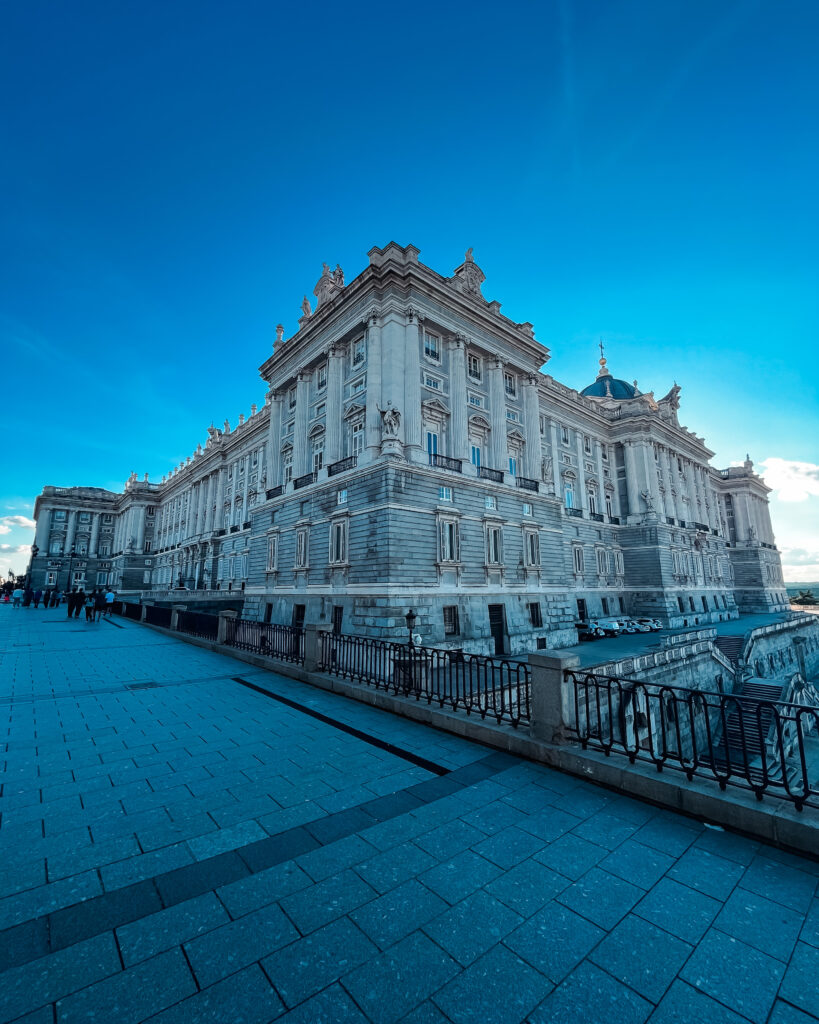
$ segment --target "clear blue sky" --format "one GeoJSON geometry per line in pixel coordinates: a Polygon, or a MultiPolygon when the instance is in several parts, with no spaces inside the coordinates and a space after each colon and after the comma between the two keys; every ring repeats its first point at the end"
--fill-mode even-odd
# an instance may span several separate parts
{"type": "Polygon", "coordinates": [[[792,579],[819,579],[819,387],[813,352],[819,332],[817,253],[819,78],[816,65],[819,6],[812,0],[753,2],[547,0],[541,3],[306,4],[170,2],[56,4],[32,0],[4,7],[0,37],[0,224],[0,375],[7,399],[0,480],[0,573],[25,565],[32,500],[43,484],[120,486],[132,469],[159,478],[203,440],[208,422],[235,418],[264,397],[256,368],[269,353],[277,322],[294,331],[303,294],[311,294],[323,261],[342,264],[348,280],[365,267],[367,249],[394,240],[419,246],[423,261],[448,274],[471,245],[488,278],[483,291],[515,319],[531,321],[552,355],[548,371],[576,388],[594,379],[599,336],[604,336],[612,371],[662,395],[675,379],[683,386],[681,420],[707,438],[721,466],[750,454],[759,463],[772,459],[773,477],[791,500],[775,499],[774,522],[792,579]]]}

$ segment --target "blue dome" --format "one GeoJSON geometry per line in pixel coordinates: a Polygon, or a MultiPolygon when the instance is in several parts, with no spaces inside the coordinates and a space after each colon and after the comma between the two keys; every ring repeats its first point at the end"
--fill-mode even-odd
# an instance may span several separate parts
{"type": "Polygon", "coordinates": [[[593,383],[582,390],[580,394],[587,397],[611,398],[616,399],[633,399],[637,393],[636,388],[624,380],[616,379],[609,373],[598,377],[593,383]]]}

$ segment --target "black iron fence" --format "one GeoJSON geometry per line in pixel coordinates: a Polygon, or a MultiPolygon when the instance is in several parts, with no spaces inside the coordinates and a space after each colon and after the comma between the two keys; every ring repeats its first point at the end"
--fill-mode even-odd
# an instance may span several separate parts
{"type": "Polygon", "coordinates": [[[530,671],[527,664],[444,650],[402,644],[348,635],[321,633],[319,637],[319,668],[329,674],[451,709],[507,722],[516,727],[530,718],[530,671]]]}
{"type": "Polygon", "coordinates": [[[228,619],[226,623],[225,643],[229,646],[285,661],[304,664],[304,630],[296,627],[239,619],[228,619]]]}
{"type": "Polygon", "coordinates": [[[145,621],[150,624],[166,628],[170,628],[172,611],[171,607],[165,606],[146,605],[145,610],[145,621]]]}
{"type": "Polygon", "coordinates": [[[141,603],[122,602],[122,614],[127,618],[137,620],[141,619],[142,611],[141,603]]]}
{"type": "Polygon", "coordinates": [[[216,641],[218,636],[218,615],[186,610],[177,612],[177,630],[186,634],[210,640],[216,641]]]}
{"type": "Polygon", "coordinates": [[[799,811],[806,805],[819,808],[819,764],[810,755],[807,739],[815,746],[819,732],[819,707],[662,685],[568,670],[563,713],[568,725],[583,747],[627,755],[629,760],[653,763],[659,772],[666,767],[684,772],[690,782],[694,777],[715,780],[723,790],[729,785],[751,790],[760,801],[765,794],[791,801],[799,811]]]}

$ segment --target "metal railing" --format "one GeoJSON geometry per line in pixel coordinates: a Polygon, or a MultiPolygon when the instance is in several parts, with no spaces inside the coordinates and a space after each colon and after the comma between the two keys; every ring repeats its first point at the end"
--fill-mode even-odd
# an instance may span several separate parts
{"type": "Polygon", "coordinates": [[[186,610],[177,612],[177,630],[186,634],[210,640],[216,641],[218,636],[218,616],[200,612],[186,610]]]}
{"type": "Polygon", "coordinates": [[[590,512],[589,516],[591,520],[599,522],[604,522],[604,515],[600,513],[594,512],[590,512]]]}
{"type": "Polygon", "coordinates": [[[434,467],[441,468],[460,473],[462,472],[462,462],[461,460],[433,453],[429,453],[429,464],[434,467]]]}
{"type": "Polygon", "coordinates": [[[623,754],[631,761],[652,762],[660,772],[666,767],[684,772],[689,781],[696,777],[715,780],[723,790],[729,785],[752,791],[760,801],[765,794],[792,802],[799,811],[806,805],[819,808],[819,777],[815,763],[811,766],[805,740],[819,735],[819,707],[656,684],[571,670],[565,672],[564,714],[570,731],[584,747],[623,754]]]}
{"type": "Polygon", "coordinates": [[[444,650],[403,644],[342,634],[321,633],[319,637],[319,667],[321,671],[396,694],[466,713],[495,718],[498,723],[506,722],[515,727],[530,719],[530,670],[527,664],[444,650]]]}
{"type": "Polygon", "coordinates": [[[166,628],[170,628],[172,611],[171,607],[165,606],[146,605],[145,610],[145,622],[154,625],[166,628]]]}
{"type": "Polygon", "coordinates": [[[228,619],[226,623],[225,643],[229,646],[285,661],[304,664],[304,629],[294,627],[241,619],[228,619]]]}
{"type": "Polygon", "coordinates": [[[282,484],[277,486],[266,490],[266,499],[269,500],[280,496],[283,494],[284,488],[282,484]]]}
{"type": "Polygon", "coordinates": [[[499,483],[504,483],[504,473],[498,470],[483,466],[478,467],[478,478],[490,480],[499,483]]]}
{"type": "Polygon", "coordinates": [[[518,476],[515,478],[517,487],[534,492],[539,492],[539,485],[538,481],[533,479],[518,476]]]}
{"type": "Polygon", "coordinates": [[[564,507],[565,513],[569,516],[579,518],[583,518],[583,513],[582,509],[578,508],[568,507],[564,507]]]}
{"type": "Polygon", "coordinates": [[[357,463],[357,455],[353,454],[328,466],[328,478],[354,468],[357,463]]]}
{"type": "Polygon", "coordinates": [[[295,479],[293,482],[294,489],[297,490],[310,485],[316,481],[316,472],[310,472],[295,479]]]}
{"type": "Polygon", "coordinates": [[[127,618],[137,620],[141,619],[142,609],[140,603],[122,602],[122,614],[127,618]]]}

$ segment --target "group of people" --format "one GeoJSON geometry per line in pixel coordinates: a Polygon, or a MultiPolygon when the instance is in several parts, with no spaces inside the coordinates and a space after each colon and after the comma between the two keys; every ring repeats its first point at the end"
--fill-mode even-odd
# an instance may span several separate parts
{"type": "Polygon", "coordinates": [[[56,588],[46,590],[18,587],[11,594],[13,607],[30,607],[39,608],[41,601],[44,608],[58,607],[64,601],[66,605],[68,618],[78,618],[84,607],[87,622],[99,621],[104,615],[111,617],[115,595],[112,590],[97,589],[87,593],[82,589],[76,587],[64,593],[56,588]]]}

